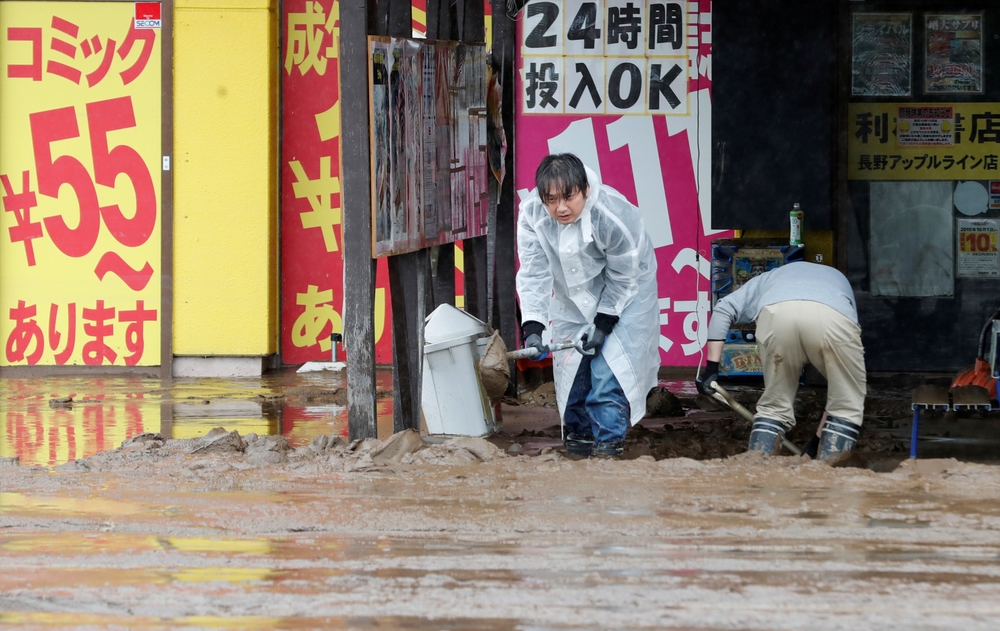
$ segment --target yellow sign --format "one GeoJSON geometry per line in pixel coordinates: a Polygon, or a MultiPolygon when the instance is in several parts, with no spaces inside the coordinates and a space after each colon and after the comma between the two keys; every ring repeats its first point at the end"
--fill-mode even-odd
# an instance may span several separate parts
{"type": "Polygon", "coordinates": [[[0,1],[0,207],[0,340],[4,345],[0,365],[156,365],[160,364],[161,291],[161,31],[156,28],[136,28],[134,2],[20,2],[0,1]]]}
{"type": "Polygon", "coordinates": [[[1000,103],[853,103],[849,105],[848,124],[848,178],[858,180],[984,180],[997,179],[1000,168],[1000,103]]]}

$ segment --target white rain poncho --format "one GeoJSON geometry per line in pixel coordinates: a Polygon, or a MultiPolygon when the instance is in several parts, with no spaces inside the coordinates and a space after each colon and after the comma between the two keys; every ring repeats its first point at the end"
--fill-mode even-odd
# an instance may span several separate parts
{"type": "MultiPolygon", "coordinates": [[[[655,385],[659,366],[659,320],[655,255],[638,210],[614,189],[602,185],[594,172],[588,168],[589,192],[582,214],[574,224],[563,225],[550,216],[536,191],[519,206],[517,238],[520,265],[516,280],[523,321],[549,322],[546,343],[571,339],[600,312],[621,317],[601,350],[628,398],[633,426],[646,414],[646,396],[655,385]]],[[[578,352],[565,351],[552,354],[559,414],[563,416],[569,393],[582,358],[578,352]]]]}

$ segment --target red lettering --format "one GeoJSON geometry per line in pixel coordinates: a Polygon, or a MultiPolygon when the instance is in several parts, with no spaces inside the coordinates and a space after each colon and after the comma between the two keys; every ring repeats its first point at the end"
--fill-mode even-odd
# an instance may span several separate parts
{"type": "Polygon", "coordinates": [[[15,323],[6,343],[6,359],[12,363],[23,361],[26,357],[29,365],[36,365],[44,350],[44,342],[42,330],[34,319],[36,315],[36,305],[26,305],[24,300],[19,300],[17,307],[11,308],[9,314],[10,320],[15,323]],[[30,344],[34,346],[31,354],[27,353],[30,344]]]}
{"type": "Polygon", "coordinates": [[[95,309],[82,309],[84,320],[89,322],[84,325],[84,332],[94,338],[83,345],[83,360],[86,365],[102,365],[107,358],[112,365],[117,358],[117,353],[106,344],[104,340],[112,335],[114,331],[114,324],[106,322],[115,318],[115,309],[111,307],[104,307],[104,300],[97,300],[95,309]]]}
{"type": "Polygon", "coordinates": [[[79,220],[76,228],[70,229],[61,215],[44,218],[45,226],[53,242],[60,251],[71,257],[82,257],[89,253],[96,243],[100,226],[100,211],[95,187],[86,169],[77,159],[65,155],[52,160],[51,144],[57,141],[78,138],[79,132],[74,107],[68,107],[30,114],[29,116],[38,182],[39,194],[58,199],[60,187],[68,183],[76,195],[79,205],[79,220]]]}
{"type": "Polygon", "coordinates": [[[23,242],[28,266],[34,266],[36,262],[33,247],[32,240],[43,236],[41,222],[32,222],[30,217],[31,209],[37,207],[37,200],[34,192],[30,190],[30,174],[25,170],[22,174],[22,185],[20,193],[15,194],[9,179],[7,175],[0,175],[0,184],[5,192],[2,199],[5,211],[14,213],[16,225],[9,228],[9,234],[12,243],[23,242]]]}
{"type": "Polygon", "coordinates": [[[32,62],[28,64],[9,64],[7,68],[7,78],[26,78],[36,81],[42,81],[42,31],[41,27],[29,28],[21,28],[9,27],[7,31],[7,41],[28,41],[32,43],[32,62]]]}
{"type": "Polygon", "coordinates": [[[122,173],[130,179],[136,198],[136,209],[132,219],[126,219],[117,204],[101,207],[100,211],[105,223],[117,241],[128,247],[136,247],[143,244],[149,239],[156,222],[157,204],[151,175],[140,155],[131,147],[119,144],[109,151],[108,132],[136,127],[131,96],[90,103],[86,106],[94,166],[94,179],[97,184],[114,189],[117,176],[122,173]]]}
{"type": "Polygon", "coordinates": [[[138,299],[135,310],[119,310],[118,321],[128,323],[125,334],[125,340],[126,348],[132,353],[124,358],[126,365],[131,366],[138,364],[144,351],[144,322],[156,322],[158,312],[154,309],[144,309],[144,302],[138,299]]]}

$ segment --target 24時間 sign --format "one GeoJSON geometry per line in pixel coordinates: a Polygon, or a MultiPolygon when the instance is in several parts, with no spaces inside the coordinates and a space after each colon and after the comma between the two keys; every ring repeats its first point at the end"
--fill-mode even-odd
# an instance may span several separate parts
{"type": "Polygon", "coordinates": [[[524,6],[521,51],[522,113],[530,114],[688,114],[688,10],[686,2],[658,0],[595,0],[532,0],[524,6]]]}

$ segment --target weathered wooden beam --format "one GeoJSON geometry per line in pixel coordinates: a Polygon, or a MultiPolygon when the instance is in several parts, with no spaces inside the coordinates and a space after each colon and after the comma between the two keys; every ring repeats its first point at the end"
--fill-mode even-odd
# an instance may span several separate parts
{"type": "Polygon", "coordinates": [[[428,249],[415,252],[392,256],[388,259],[390,290],[392,298],[393,350],[394,369],[393,374],[393,428],[395,432],[411,429],[419,430],[421,373],[423,336],[422,329],[428,289],[426,283],[428,275],[428,249]]]}
{"type": "Polygon", "coordinates": [[[468,43],[483,43],[485,39],[484,5],[482,0],[461,0],[463,9],[459,12],[457,18],[463,26],[460,36],[461,41],[468,43]]]}
{"type": "MultiPolygon", "coordinates": [[[[489,272],[487,265],[487,250],[488,246],[486,236],[463,240],[464,256],[464,274],[465,308],[467,312],[484,321],[489,321],[489,314],[487,310],[487,276],[489,272]]],[[[461,41],[468,43],[483,43],[485,36],[484,7],[482,0],[460,0],[458,20],[461,25],[461,41]]]]}
{"type": "MultiPolygon", "coordinates": [[[[434,248],[431,255],[432,259],[431,265],[432,271],[431,283],[432,301],[430,309],[442,304],[455,304],[455,247],[453,243],[449,243],[434,248]]],[[[446,39],[450,38],[450,14],[452,7],[450,0],[427,0],[426,7],[426,18],[427,28],[426,37],[429,40],[446,39]]],[[[446,212],[450,212],[450,207],[446,212]]]]}
{"type": "MultiPolygon", "coordinates": [[[[507,16],[505,0],[493,0],[492,43],[492,53],[495,63],[500,69],[500,79],[502,87],[502,118],[507,144],[507,150],[505,162],[506,174],[499,193],[496,222],[496,307],[499,317],[499,329],[506,345],[510,349],[516,348],[516,339],[518,326],[515,296],[515,216],[514,161],[515,145],[514,106],[517,98],[514,92],[516,35],[515,22],[507,16]]],[[[516,389],[513,379],[508,394],[513,394],[516,389]]],[[[511,374],[515,375],[517,371],[511,365],[511,374]]]]}
{"type": "Polygon", "coordinates": [[[444,304],[455,305],[455,245],[451,243],[438,247],[436,252],[437,260],[432,264],[433,268],[432,283],[433,303],[434,307],[444,304]]]}
{"type": "Polygon", "coordinates": [[[487,262],[487,251],[488,245],[486,236],[463,240],[464,256],[464,274],[465,310],[471,315],[484,321],[489,321],[489,316],[487,309],[487,277],[489,273],[487,262]]]}
{"type": "MultiPolygon", "coordinates": [[[[424,300],[429,289],[427,281],[429,270],[427,250],[388,257],[388,263],[392,313],[393,357],[394,361],[393,384],[393,427],[395,432],[407,429],[420,429],[420,399],[424,300]]],[[[379,7],[379,20],[376,34],[398,37],[411,37],[412,31],[411,0],[377,0],[379,7]]]]}
{"type": "Polygon", "coordinates": [[[345,279],[349,279],[344,285],[344,345],[347,356],[347,400],[349,435],[351,440],[377,437],[375,362],[375,329],[374,322],[376,267],[372,256],[372,228],[370,176],[368,49],[367,36],[372,30],[375,17],[373,0],[341,0],[340,9],[341,30],[339,68],[342,128],[341,144],[342,216],[345,279]]]}

